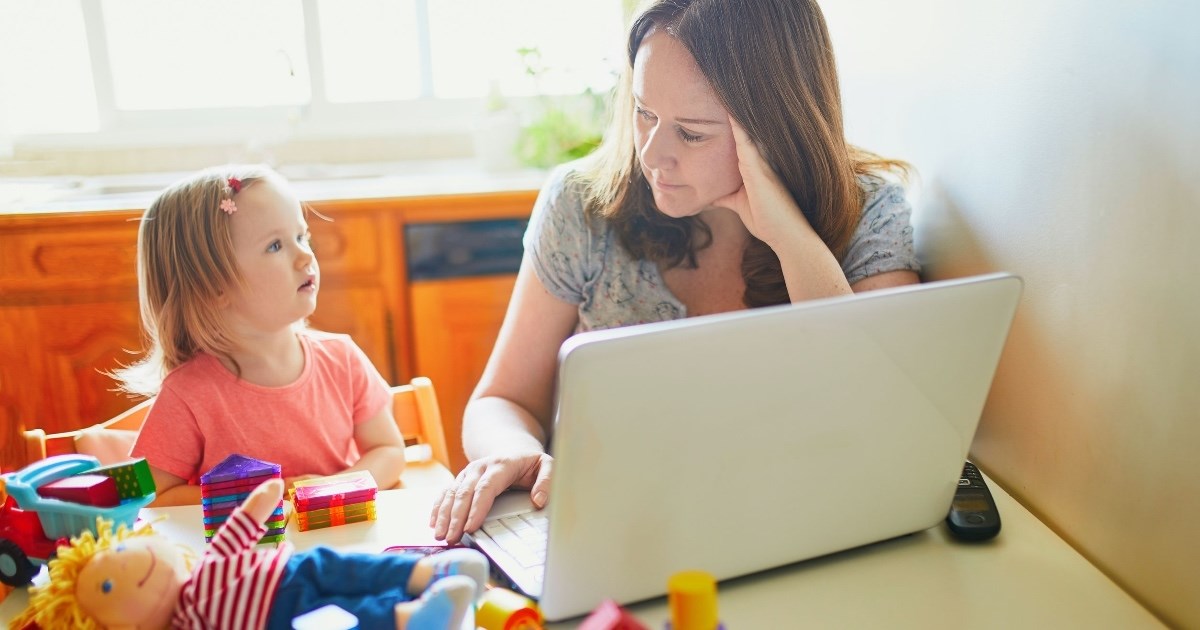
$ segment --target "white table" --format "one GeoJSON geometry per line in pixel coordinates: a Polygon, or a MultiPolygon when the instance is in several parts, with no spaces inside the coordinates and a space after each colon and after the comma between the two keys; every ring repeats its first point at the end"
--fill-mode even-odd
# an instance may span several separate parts
{"type": "MultiPolygon", "coordinates": [[[[719,587],[720,616],[729,629],[790,628],[1162,628],[1162,623],[994,483],[990,485],[1004,524],[999,537],[982,545],[954,542],[941,526],[905,537],[721,583],[719,587]]],[[[324,544],[341,550],[375,552],[395,544],[427,544],[433,540],[427,522],[435,490],[422,489],[382,491],[377,498],[377,520],[306,532],[297,532],[294,518],[288,524],[287,538],[300,550],[324,544]]],[[[168,517],[154,526],[166,535],[201,550],[204,546],[199,506],[145,509],[144,518],[168,517]]],[[[647,626],[656,630],[669,618],[664,597],[627,607],[647,626]]],[[[17,590],[0,605],[0,622],[5,622],[26,604],[25,591],[17,590]]],[[[552,629],[574,628],[580,620],[551,624],[552,629]]]]}

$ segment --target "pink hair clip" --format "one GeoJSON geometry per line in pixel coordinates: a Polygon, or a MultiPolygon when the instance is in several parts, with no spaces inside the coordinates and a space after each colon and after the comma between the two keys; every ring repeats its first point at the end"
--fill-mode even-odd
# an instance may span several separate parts
{"type": "Polygon", "coordinates": [[[228,215],[232,215],[237,209],[236,204],[231,197],[241,191],[243,186],[241,180],[235,177],[228,177],[227,182],[230,189],[230,198],[224,199],[220,202],[220,209],[228,215]]]}

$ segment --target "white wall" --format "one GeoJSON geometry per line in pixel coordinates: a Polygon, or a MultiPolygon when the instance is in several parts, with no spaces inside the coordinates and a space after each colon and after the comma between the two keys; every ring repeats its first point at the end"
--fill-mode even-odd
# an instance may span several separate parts
{"type": "Polygon", "coordinates": [[[920,172],[916,235],[929,280],[1005,269],[1025,277],[1026,289],[972,452],[979,465],[1152,610],[1173,625],[1200,627],[1200,360],[1200,3],[1195,0],[1017,0],[996,3],[966,0],[824,0],[839,60],[849,135],[856,144],[912,162],[920,172]]]}

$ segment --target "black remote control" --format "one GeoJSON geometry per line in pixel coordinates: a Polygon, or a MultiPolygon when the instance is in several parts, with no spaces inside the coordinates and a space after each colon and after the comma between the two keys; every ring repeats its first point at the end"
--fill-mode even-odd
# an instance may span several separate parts
{"type": "Polygon", "coordinates": [[[992,496],[981,474],[970,461],[964,463],[964,467],[946,522],[950,532],[957,539],[971,541],[987,540],[997,535],[1001,527],[1001,520],[992,496]]]}

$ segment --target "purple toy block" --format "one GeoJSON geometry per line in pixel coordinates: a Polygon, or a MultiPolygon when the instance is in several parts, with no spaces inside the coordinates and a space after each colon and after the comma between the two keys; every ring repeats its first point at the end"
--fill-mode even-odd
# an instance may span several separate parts
{"type": "Polygon", "coordinates": [[[201,484],[207,484],[216,483],[259,476],[279,476],[281,472],[281,465],[265,462],[237,454],[231,454],[210,470],[200,477],[201,484]]]}

